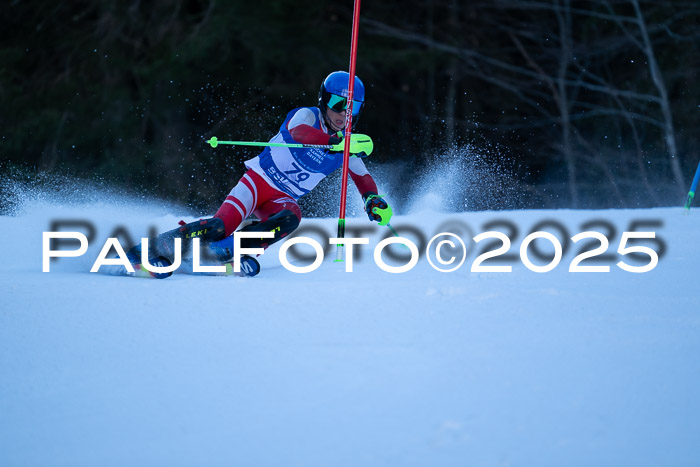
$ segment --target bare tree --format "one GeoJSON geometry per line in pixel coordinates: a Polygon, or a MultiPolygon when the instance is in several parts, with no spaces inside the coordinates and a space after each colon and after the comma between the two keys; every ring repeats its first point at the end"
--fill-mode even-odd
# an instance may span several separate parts
{"type": "MultiPolygon", "coordinates": [[[[550,161],[560,160],[566,176],[566,187],[571,206],[580,206],[580,188],[584,171],[587,182],[596,181],[592,170],[596,169],[601,182],[607,181],[610,191],[624,204],[624,198],[618,185],[622,178],[630,180],[628,163],[624,163],[626,146],[636,148],[637,158],[631,163],[638,169],[641,185],[652,198],[656,196],[645,172],[638,125],[648,125],[662,132],[673,185],[682,187],[683,179],[673,121],[671,100],[655,53],[653,33],[666,32],[669,27],[664,23],[649,29],[642,13],[639,0],[601,0],[585,3],[566,0],[499,0],[469,4],[481,12],[483,20],[493,32],[493,47],[472,47],[466,37],[427,36],[415,30],[372,20],[365,21],[372,33],[391,37],[447,54],[460,61],[461,75],[481,80],[487,88],[496,87],[510,94],[517,107],[492,124],[504,130],[538,128],[539,145],[547,144],[548,130],[552,149],[550,161]],[[639,80],[640,73],[636,72],[632,81],[609,70],[620,68],[619,57],[642,53],[651,78],[649,87],[639,80]],[[512,47],[504,47],[503,36],[510,39],[512,47]],[[541,20],[543,12],[551,14],[548,20],[541,20]],[[550,128],[559,132],[552,140],[550,128]],[[606,136],[602,143],[595,143],[602,134],[606,136]],[[607,28],[604,34],[598,30],[603,24],[607,28]]],[[[450,120],[453,115],[448,107],[446,113],[447,133],[452,136],[450,120]]],[[[447,95],[450,100],[455,94],[455,83],[447,83],[447,95]]],[[[450,30],[450,20],[446,18],[444,29],[450,30]]],[[[450,77],[456,74],[449,65],[450,77]]]]}
{"type": "Polygon", "coordinates": [[[659,103],[663,119],[663,126],[665,135],[665,139],[668,149],[670,166],[681,195],[683,194],[683,176],[679,160],[672,114],[668,93],[661,71],[659,67],[645,21],[640,8],[638,0],[630,0],[634,7],[636,23],[642,40],[641,44],[634,43],[639,46],[646,56],[652,80],[659,94],[659,103]]]}

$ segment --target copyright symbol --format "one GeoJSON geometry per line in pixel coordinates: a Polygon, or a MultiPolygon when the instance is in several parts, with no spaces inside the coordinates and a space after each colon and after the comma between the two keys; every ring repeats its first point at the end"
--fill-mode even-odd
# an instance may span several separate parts
{"type": "MultiPolygon", "coordinates": [[[[442,232],[432,237],[427,246],[426,251],[427,258],[431,266],[436,270],[440,272],[451,272],[461,267],[465,260],[467,255],[467,248],[461,238],[454,234],[446,232],[442,232]],[[433,242],[444,237],[453,237],[458,241],[461,246],[462,252],[462,257],[460,263],[451,268],[444,268],[435,264],[431,257],[431,246],[433,242]]],[[[451,248],[457,248],[457,246],[450,238],[438,241],[435,247],[435,257],[438,263],[444,266],[448,266],[456,262],[456,256],[452,256],[447,260],[443,258],[442,246],[447,245],[451,248]]]]}

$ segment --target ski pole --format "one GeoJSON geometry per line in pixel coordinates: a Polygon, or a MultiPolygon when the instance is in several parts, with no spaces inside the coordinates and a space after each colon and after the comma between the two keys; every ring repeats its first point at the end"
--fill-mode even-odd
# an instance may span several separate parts
{"type": "MultiPolygon", "coordinates": [[[[395,237],[401,238],[397,231],[393,227],[389,222],[389,221],[393,215],[393,210],[387,204],[387,208],[381,209],[377,207],[373,208],[372,212],[380,216],[382,219],[379,223],[380,226],[384,226],[388,227],[395,237]],[[387,219],[385,222],[383,219],[385,216],[387,219]]],[[[402,247],[409,249],[407,245],[401,244],[402,247]]]]}
{"type": "Polygon", "coordinates": [[[688,212],[690,208],[692,202],[700,179],[700,162],[699,162],[690,190],[688,194],[687,200],[685,206],[686,212],[688,212]]]}
{"type": "Polygon", "coordinates": [[[396,230],[390,225],[392,224],[387,223],[386,225],[396,237],[400,237],[400,236],[396,230]]]}
{"type": "MultiPolygon", "coordinates": [[[[386,225],[391,231],[394,235],[396,237],[401,238],[397,231],[388,223],[386,225]]],[[[410,249],[406,244],[402,243],[400,243],[400,246],[405,249],[410,250],[410,249]]]]}
{"type": "Polygon", "coordinates": [[[264,147],[277,147],[300,148],[310,148],[333,149],[334,145],[319,145],[313,144],[291,143],[281,143],[261,142],[239,141],[219,141],[214,135],[209,140],[205,141],[213,148],[216,148],[219,144],[228,145],[253,146],[264,147]]]}

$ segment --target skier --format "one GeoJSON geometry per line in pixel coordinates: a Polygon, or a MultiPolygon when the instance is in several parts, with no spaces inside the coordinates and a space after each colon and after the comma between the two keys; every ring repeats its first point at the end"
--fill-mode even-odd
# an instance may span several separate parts
{"type": "MultiPolygon", "coordinates": [[[[247,248],[266,248],[292,233],[299,226],[302,216],[297,200],[309,192],[324,178],[342,166],[349,78],[349,72],[336,71],[329,74],[321,84],[318,97],[318,107],[300,107],[289,112],[279,131],[270,141],[276,143],[300,143],[318,145],[333,145],[333,149],[307,148],[267,147],[256,157],[245,162],[248,170],[233,188],[213,217],[186,224],[181,221],[181,227],[160,235],[149,249],[149,257],[160,256],[172,261],[174,254],[174,238],[188,239],[198,237],[205,243],[221,263],[230,262],[233,255],[233,233],[249,215],[254,214],[259,220],[244,227],[241,231],[274,232],[274,238],[242,239],[241,246],[247,248]]],[[[373,146],[370,138],[365,135],[351,134],[349,173],[363,199],[365,209],[371,221],[389,222],[391,211],[387,203],[378,193],[377,185],[361,160],[372,152],[373,146]]],[[[365,88],[359,77],[355,77],[353,103],[353,131],[364,106],[365,88]]],[[[141,263],[140,244],[130,250],[127,255],[132,263],[141,263]]]]}

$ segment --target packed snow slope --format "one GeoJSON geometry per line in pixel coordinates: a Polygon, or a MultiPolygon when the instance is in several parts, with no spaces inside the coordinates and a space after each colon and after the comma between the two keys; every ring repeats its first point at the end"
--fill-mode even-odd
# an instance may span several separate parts
{"type": "MultiPolygon", "coordinates": [[[[0,465],[5,466],[225,466],[490,466],[497,465],[696,466],[700,455],[700,210],[684,215],[681,208],[607,211],[523,211],[456,213],[417,212],[396,217],[391,224],[420,247],[421,259],[408,273],[387,273],[376,264],[372,252],[389,231],[360,217],[349,220],[349,235],[369,238],[369,245],[356,248],[353,273],[336,261],[333,246],[315,271],[299,275],[280,264],[278,243],[259,258],[263,270],[255,279],[177,273],[165,280],[133,278],[88,272],[108,236],[136,238],[175,227],[182,214],[176,209],[126,201],[58,204],[36,199],[0,220],[0,465]],[[543,274],[530,270],[519,256],[524,237],[535,231],[551,232],[565,247],[559,266],[543,274]],[[83,231],[91,241],[87,253],[79,257],[52,260],[49,272],[42,272],[42,231],[83,231]],[[425,243],[439,232],[452,232],[468,246],[465,263],[451,273],[438,272],[425,257],[425,243]],[[642,268],[652,257],[619,254],[620,241],[625,231],[653,231],[656,238],[628,243],[645,246],[659,255],[658,266],[645,273],[626,272],[616,265],[621,261],[642,268]],[[572,236],[593,229],[610,239],[604,256],[582,261],[581,266],[610,266],[610,272],[568,272],[575,255],[601,245],[599,241],[570,242],[572,236]],[[501,247],[501,240],[473,241],[473,236],[499,230],[511,240],[509,254],[484,261],[481,266],[512,266],[512,272],[471,272],[478,254],[501,247]]],[[[305,219],[300,234],[325,244],[336,232],[336,219],[305,219]]],[[[527,250],[534,266],[544,266],[555,256],[551,241],[538,239],[527,250]]],[[[433,257],[433,264],[445,268],[457,266],[462,253],[442,243],[443,263],[433,257]]],[[[382,257],[389,265],[405,264],[409,249],[389,246],[382,257]]],[[[309,265],[310,246],[290,249],[293,265],[309,265]]]]}

